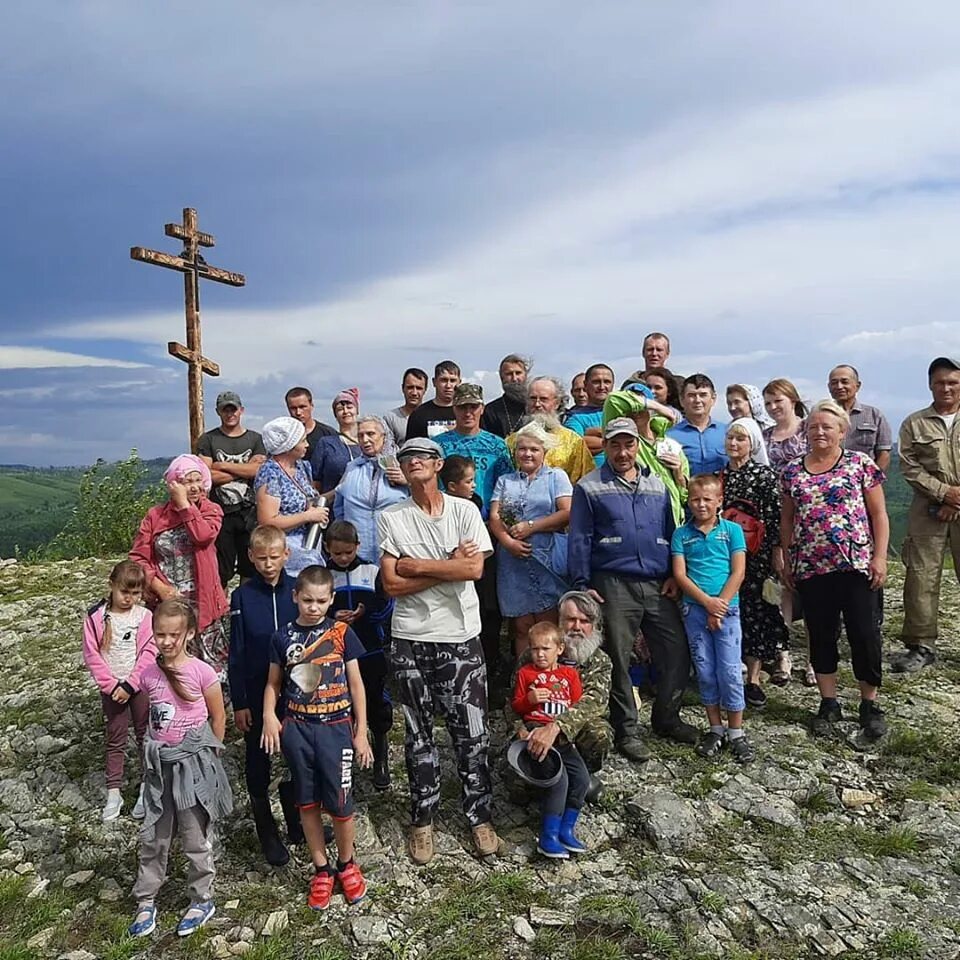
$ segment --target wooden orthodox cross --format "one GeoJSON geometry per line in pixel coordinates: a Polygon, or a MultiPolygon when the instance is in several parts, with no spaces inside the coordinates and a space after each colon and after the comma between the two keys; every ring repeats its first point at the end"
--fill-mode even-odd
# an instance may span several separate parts
{"type": "Polygon", "coordinates": [[[167,223],[164,228],[165,235],[181,240],[184,245],[183,251],[177,256],[141,247],[132,247],[129,254],[133,259],[175,270],[184,273],[184,292],[186,331],[186,346],[176,341],[168,342],[168,353],[188,364],[188,406],[191,450],[196,451],[197,443],[204,430],[203,373],[219,377],[220,365],[202,356],[199,299],[199,282],[201,278],[238,287],[245,285],[245,277],[241,274],[209,266],[199,252],[199,247],[214,247],[215,237],[197,230],[197,210],[190,208],[183,208],[183,223],[167,223]]]}

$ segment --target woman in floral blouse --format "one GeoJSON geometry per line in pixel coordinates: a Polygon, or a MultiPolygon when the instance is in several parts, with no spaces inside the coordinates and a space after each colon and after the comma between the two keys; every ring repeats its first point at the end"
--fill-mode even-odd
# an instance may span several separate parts
{"type": "Polygon", "coordinates": [[[842,615],[851,651],[852,666],[860,688],[859,724],[866,739],[876,740],[886,732],[886,723],[875,701],[881,680],[881,643],[876,597],[886,578],[889,526],[882,484],[885,476],[867,455],[843,449],[842,443],[850,419],[836,402],[824,400],[814,406],[807,420],[808,454],[790,463],[782,473],[781,549],[774,551],[774,563],[787,585],[795,584],[800,594],[810,638],[810,652],[822,701],[813,728],[815,733],[827,735],[843,715],[837,697],[838,635],[842,615]]]}
{"type": "Polygon", "coordinates": [[[269,459],[260,466],[254,480],[258,523],[276,526],[284,532],[290,554],[285,566],[286,573],[295,576],[308,565],[325,565],[320,547],[308,548],[306,539],[313,523],[325,526],[329,518],[329,508],[318,505],[319,496],[314,488],[310,463],[304,460],[307,447],[305,426],[291,417],[279,417],[265,424],[262,431],[262,440],[269,459]]]}

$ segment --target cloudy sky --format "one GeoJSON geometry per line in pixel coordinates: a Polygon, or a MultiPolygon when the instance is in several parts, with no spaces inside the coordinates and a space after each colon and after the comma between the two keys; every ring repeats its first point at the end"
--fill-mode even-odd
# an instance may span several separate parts
{"type": "Polygon", "coordinates": [[[359,385],[365,410],[395,405],[401,369],[452,357],[497,395],[491,371],[506,351],[530,353],[538,371],[568,377],[591,360],[606,360],[622,376],[638,365],[643,333],[662,328],[673,337],[673,369],[709,372],[719,384],[787,376],[818,399],[830,366],[843,359],[860,367],[866,397],[895,420],[927,402],[924,367],[934,354],[960,352],[960,54],[960,10],[955,3],[566,3],[293,3],[37,4],[23,0],[8,5],[0,45],[0,207],[4,297],[0,303],[0,463],[69,464],[122,456],[134,446],[148,457],[175,453],[186,445],[185,367],[166,354],[166,341],[184,338],[180,275],[129,260],[132,244],[176,251],[161,229],[191,205],[217,241],[209,262],[247,275],[245,289],[203,285],[204,352],[223,367],[220,380],[207,381],[208,409],[218,388],[240,391],[253,427],[282,412],[282,393],[295,382],[313,387],[319,411],[342,386],[359,385]]]}

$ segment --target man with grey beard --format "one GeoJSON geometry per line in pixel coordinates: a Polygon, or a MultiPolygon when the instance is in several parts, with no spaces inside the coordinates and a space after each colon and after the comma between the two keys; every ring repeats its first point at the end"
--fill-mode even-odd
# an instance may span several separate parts
{"type": "MultiPolygon", "coordinates": [[[[536,757],[543,757],[559,736],[574,744],[591,773],[599,771],[613,744],[613,732],[607,720],[612,667],[610,657],[600,648],[602,641],[602,618],[599,604],[585,591],[569,591],[559,601],[559,624],[565,645],[560,661],[576,667],[581,675],[582,697],[552,722],[532,730],[528,742],[530,752],[536,757]]],[[[587,800],[595,800],[602,788],[598,779],[592,776],[587,800]]],[[[528,652],[521,657],[521,664],[530,657],[528,652]]]]}
{"type": "MultiPolygon", "coordinates": [[[[593,458],[583,438],[578,434],[561,425],[559,413],[565,394],[563,383],[558,379],[550,376],[537,376],[527,384],[526,416],[522,422],[534,418],[549,433],[557,439],[557,445],[545,454],[544,465],[561,469],[568,475],[572,485],[576,483],[594,468],[593,458]]],[[[516,446],[516,436],[512,432],[505,440],[512,456],[516,446]]]]}
{"type": "Polygon", "coordinates": [[[530,367],[529,361],[516,354],[510,354],[502,359],[499,366],[499,374],[504,394],[485,405],[481,423],[482,429],[503,438],[513,433],[519,427],[526,412],[526,403],[527,397],[526,382],[530,367]]]}

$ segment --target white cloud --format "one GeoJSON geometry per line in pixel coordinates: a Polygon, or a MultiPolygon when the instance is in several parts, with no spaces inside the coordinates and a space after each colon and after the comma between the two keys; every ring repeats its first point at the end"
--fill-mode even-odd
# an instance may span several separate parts
{"type": "Polygon", "coordinates": [[[24,369],[88,367],[138,368],[146,365],[136,362],[91,356],[38,347],[29,347],[0,345],[0,369],[24,369]]]}
{"type": "MultiPolygon", "coordinates": [[[[382,409],[397,392],[400,369],[451,357],[496,394],[496,361],[511,350],[536,356],[535,371],[569,377],[588,362],[606,359],[621,378],[639,365],[640,338],[652,328],[671,334],[676,369],[759,383],[782,374],[818,397],[828,369],[839,359],[857,364],[866,384],[888,381],[896,361],[898,379],[925,397],[925,360],[935,352],[960,352],[960,337],[943,318],[957,315],[960,126],[953,105],[960,101],[960,72],[951,66],[959,20],[947,5],[921,11],[880,3],[869,18],[828,4],[801,20],[786,4],[759,6],[748,22],[710,3],[699,15],[639,18],[648,30],[626,29],[629,16],[577,20],[569,6],[532,34],[511,30],[510,79],[526,48],[576,34],[580,42],[555,48],[558,97],[543,89],[539,105],[520,84],[501,110],[510,116],[501,127],[494,116],[505,78],[486,69],[499,46],[502,13],[418,20],[363,46],[337,42],[330,58],[298,45],[231,107],[255,110],[259,102],[348,76],[360,105],[345,92],[341,110],[323,119],[332,136],[346,136],[350,110],[381,132],[413,108],[428,112],[440,130],[458,91],[451,83],[448,97],[397,83],[381,101],[366,95],[417,63],[470,63],[491,82],[489,100],[466,98],[463,111],[494,122],[476,121],[477,155],[487,168],[465,174],[463,192],[513,176],[530,180],[521,204],[479,191],[475,203],[490,212],[481,231],[450,222],[441,253],[344,289],[326,301],[294,307],[245,307],[244,290],[232,294],[227,308],[203,309],[204,353],[224,369],[221,381],[208,381],[207,398],[222,385],[273,397],[278,381],[309,383],[326,411],[325,391],[360,381],[367,409],[382,409]],[[591,49],[604,49],[609,71],[581,71],[583,90],[571,83],[569,66],[591,49]],[[562,124],[569,99],[573,117],[589,102],[607,120],[585,134],[562,124]],[[649,89],[635,85],[638,62],[658,81],[649,89]],[[635,112],[624,112],[623,86],[637,90],[635,112]],[[582,39],[625,37],[609,48],[582,39]]],[[[183,365],[166,356],[165,343],[183,336],[182,312],[172,291],[169,312],[62,323],[49,335],[90,340],[125,340],[144,346],[166,378],[183,378],[183,365]]],[[[238,40],[228,57],[203,61],[255,76],[258,60],[243,43],[253,28],[267,49],[289,39],[279,20],[267,15],[237,21],[238,40]]],[[[399,239],[444,218],[443,197],[429,211],[405,206],[406,167],[369,184],[397,199],[410,224],[383,220],[399,239]]],[[[135,34],[126,15],[87,21],[111,43],[150,44],[150,32],[135,34]]],[[[318,179],[294,184],[306,205],[338,187],[318,179]]],[[[222,95],[213,75],[189,107],[201,109],[222,95]]],[[[331,22],[328,36],[348,36],[352,19],[341,14],[331,22]]],[[[364,160],[385,163],[390,133],[364,160]]],[[[99,68],[108,78],[127,61],[105,58],[99,68]]],[[[182,98],[175,85],[161,88],[172,105],[182,98]]],[[[265,199],[251,177],[252,207],[265,199]]],[[[264,415],[247,404],[251,424],[264,415]]],[[[290,233],[287,243],[311,243],[290,233]]]]}

